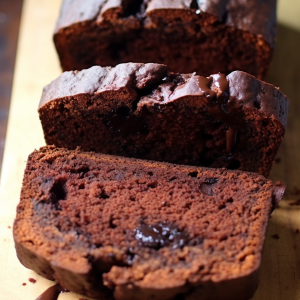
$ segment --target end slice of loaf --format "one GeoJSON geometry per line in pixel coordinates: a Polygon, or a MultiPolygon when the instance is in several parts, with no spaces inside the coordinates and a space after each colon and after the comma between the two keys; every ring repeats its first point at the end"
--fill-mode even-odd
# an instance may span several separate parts
{"type": "Polygon", "coordinates": [[[85,152],[78,150],[73,151],[47,146],[29,155],[13,231],[17,254],[22,264],[49,279],[57,281],[66,289],[95,298],[125,300],[212,299],[216,300],[249,299],[256,289],[264,239],[270,213],[283,194],[285,188],[279,184],[274,184],[260,175],[246,172],[175,165],[85,152]]]}

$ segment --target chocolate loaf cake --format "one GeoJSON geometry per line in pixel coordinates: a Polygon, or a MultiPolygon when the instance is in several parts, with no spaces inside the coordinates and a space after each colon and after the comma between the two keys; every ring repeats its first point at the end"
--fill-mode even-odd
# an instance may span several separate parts
{"type": "Polygon", "coordinates": [[[95,298],[108,299],[113,295],[116,300],[161,300],[174,299],[229,300],[233,299],[246,300],[252,296],[258,284],[258,274],[266,229],[270,213],[282,197],[285,187],[279,184],[275,184],[258,174],[235,171],[184,166],[112,156],[46,146],[32,153],[28,159],[13,232],[18,256],[22,264],[48,279],[57,281],[63,288],[95,298]]]}
{"type": "Polygon", "coordinates": [[[257,172],[267,177],[283,138],[289,109],[289,101],[277,88],[243,72],[236,71],[228,75],[216,74],[207,78],[192,74],[183,74],[169,73],[166,65],[129,63],[119,65],[114,68],[96,66],[86,70],[66,72],[44,89],[39,108],[39,113],[47,144],[70,149],[81,146],[82,150],[189,165],[198,165],[208,167],[222,167],[257,172]]]}
{"type": "Polygon", "coordinates": [[[241,70],[254,75],[259,78],[263,78],[268,69],[273,50],[276,33],[276,0],[205,0],[201,1],[191,0],[140,0],[136,1],[106,0],[64,0],[53,38],[64,71],[81,70],[95,65],[112,66],[125,62],[160,63],[168,65],[172,72],[186,73],[195,72],[204,76],[219,72],[227,74],[236,70],[241,70]]]}

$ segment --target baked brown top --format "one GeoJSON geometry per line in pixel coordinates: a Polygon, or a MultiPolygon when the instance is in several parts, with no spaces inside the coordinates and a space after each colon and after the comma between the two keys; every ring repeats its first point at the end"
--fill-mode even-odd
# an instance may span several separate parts
{"type": "MultiPolygon", "coordinates": [[[[216,85],[217,80],[213,79],[212,83],[206,82],[206,77],[199,76],[194,74],[172,75],[180,78],[172,82],[172,86],[163,80],[171,76],[166,66],[152,63],[147,64],[139,63],[127,63],[120,64],[113,68],[95,66],[87,70],[65,72],[44,89],[39,106],[39,109],[50,102],[61,98],[84,94],[98,95],[102,93],[108,93],[113,91],[126,92],[130,98],[138,98],[139,91],[145,91],[145,95],[140,98],[140,106],[147,102],[153,103],[157,102],[157,97],[152,97],[157,89],[161,90],[159,102],[161,105],[189,96],[199,96],[208,95],[212,92],[218,92],[219,88],[216,85]]],[[[269,117],[276,119],[286,127],[289,108],[289,102],[286,96],[277,88],[272,85],[257,79],[253,76],[244,72],[239,71],[235,71],[226,76],[229,84],[229,97],[235,98],[238,102],[240,106],[258,109],[269,117]]],[[[215,74],[212,78],[219,75],[215,74]]]]}
{"type": "Polygon", "coordinates": [[[168,13],[168,18],[178,17],[179,16],[183,19],[205,18],[209,15],[214,17],[210,22],[220,23],[235,27],[261,36],[272,46],[274,46],[276,31],[276,0],[205,0],[201,1],[191,0],[151,0],[137,1],[129,0],[125,1],[117,0],[88,0],[84,1],[78,0],[64,0],[56,27],[56,32],[77,23],[96,21],[99,26],[111,19],[137,18],[138,22],[135,26],[146,27],[153,16],[160,16],[161,12],[168,13]]]}

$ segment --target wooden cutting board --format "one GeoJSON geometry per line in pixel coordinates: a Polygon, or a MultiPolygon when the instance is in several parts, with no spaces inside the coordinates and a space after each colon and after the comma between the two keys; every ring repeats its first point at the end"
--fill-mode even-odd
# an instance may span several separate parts
{"type": "MultiPolygon", "coordinates": [[[[53,283],[26,269],[21,265],[16,257],[11,229],[19,197],[23,173],[27,157],[34,149],[44,145],[42,132],[37,113],[38,104],[43,87],[60,74],[60,68],[51,37],[60,6],[60,0],[25,0],[23,9],[14,82],[0,189],[0,300],[34,300],[48,287],[53,283]],[[34,284],[29,282],[27,278],[33,278],[38,281],[34,284]]],[[[287,185],[287,193],[279,208],[272,215],[268,229],[260,277],[260,286],[252,300],[300,300],[300,232],[300,205],[292,205],[300,196],[300,34],[300,0],[280,0],[279,5],[279,19],[281,23],[278,29],[278,42],[271,70],[267,80],[282,89],[288,96],[291,101],[291,108],[286,136],[271,175],[271,180],[280,180],[287,185]]],[[[60,295],[59,300],[80,299],[79,295],[69,293],[60,295]]]]}

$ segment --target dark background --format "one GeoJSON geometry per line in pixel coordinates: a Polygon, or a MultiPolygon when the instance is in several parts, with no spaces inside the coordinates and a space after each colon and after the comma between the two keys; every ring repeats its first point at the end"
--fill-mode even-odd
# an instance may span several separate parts
{"type": "Polygon", "coordinates": [[[12,85],[17,45],[21,12],[23,0],[0,0],[0,170],[1,170],[7,124],[10,102],[12,85]]]}

